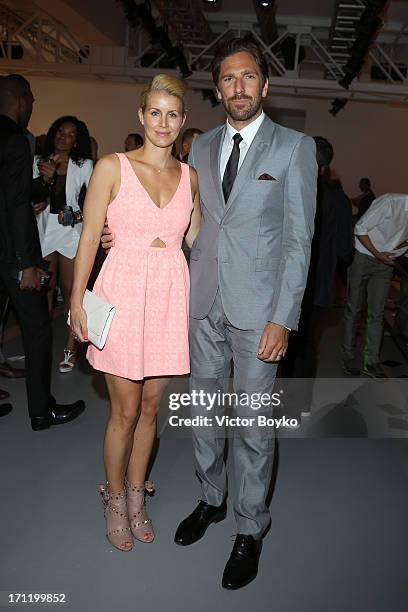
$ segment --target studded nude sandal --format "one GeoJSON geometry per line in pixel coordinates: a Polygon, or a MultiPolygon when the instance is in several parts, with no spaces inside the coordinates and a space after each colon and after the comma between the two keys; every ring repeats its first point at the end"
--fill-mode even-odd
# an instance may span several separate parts
{"type": "Polygon", "coordinates": [[[108,485],[104,486],[100,484],[100,492],[104,506],[104,514],[106,521],[106,535],[110,543],[118,549],[124,552],[130,551],[133,547],[133,544],[126,501],[126,494],[125,490],[121,493],[114,493],[109,489],[108,485]]]}
{"type": "Polygon", "coordinates": [[[143,484],[139,485],[132,485],[126,480],[125,482],[127,494],[127,504],[131,530],[134,537],[144,543],[149,543],[153,541],[155,536],[151,519],[148,517],[145,506],[145,492],[152,494],[155,489],[153,481],[147,481],[143,484]]]}

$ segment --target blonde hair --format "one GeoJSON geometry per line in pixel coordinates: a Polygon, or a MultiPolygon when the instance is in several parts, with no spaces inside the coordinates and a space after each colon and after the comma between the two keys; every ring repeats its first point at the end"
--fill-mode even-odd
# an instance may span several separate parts
{"type": "Polygon", "coordinates": [[[142,92],[140,100],[140,106],[144,112],[146,107],[148,95],[155,92],[163,92],[169,95],[177,97],[180,101],[182,105],[182,112],[185,113],[185,98],[186,88],[183,82],[179,79],[173,76],[165,74],[157,74],[152,80],[148,86],[142,92]]]}

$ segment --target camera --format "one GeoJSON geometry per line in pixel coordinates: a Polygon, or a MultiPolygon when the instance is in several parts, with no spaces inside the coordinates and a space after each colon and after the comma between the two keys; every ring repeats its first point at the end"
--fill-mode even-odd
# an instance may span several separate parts
{"type": "Polygon", "coordinates": [[[75,223],[75,220],[73,208],[70,206],[65,206],[63,209],[62,225],[65,226],[69,226],[73,227],[75,223]]]}

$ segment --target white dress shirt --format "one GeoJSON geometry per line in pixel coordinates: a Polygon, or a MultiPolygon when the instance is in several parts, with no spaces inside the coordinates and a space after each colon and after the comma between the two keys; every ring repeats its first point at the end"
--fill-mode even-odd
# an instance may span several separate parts
{"type": "Polygon", "coordinates": [[[239,133],[243,139],[240,144],[240,157],[239,159],[238,172],[244,160],[250,146],[265,116],[264,112],[262,111],[261,115],[255,120],[238,132],[236,129],[231,126],[228,120],[223,143],[222,146],[220,158],[220,171],[221,181],[222,181],[228,161],[232,151],[234,143],[233,138],[236,133],[239,133]]]}
{"type": "MultiPolygon", "coordinates": [[[[368,235],[374,246],[380,252],[388,252],[393,253],[397,257],[402,255],[406,252],[408,247],[397,248],[399,245],[408,240],[408,195],[402,194],[386,194],[373,201],[369,208],[360,219],[356,225],[354,232],[356,236],[361,235],[368,235]]],[[[360,252],[371,257],[375,257],[369,250],[365,248],[358,238],[355,241],[356,249],[360,252]]]]}

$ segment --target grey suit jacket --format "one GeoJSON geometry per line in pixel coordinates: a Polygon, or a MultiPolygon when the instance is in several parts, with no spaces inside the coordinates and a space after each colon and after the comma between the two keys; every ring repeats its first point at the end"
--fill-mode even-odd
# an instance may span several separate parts
{"type": "Polygon", "coordinates": [[[233,325],[241,329],[262,329],[268,320],[297,330],[302,298],[307,278],[316,202],[317,169],[314,140],[303,134],[280,126],[265,116],[240,168],[228,200],[224,202],[219,166],[221,148],[226,128],[224,124],[193,140],[189,162],[198,172],[202,218],[200,231],[192,247],[190,259],[191,293],[190,313],[193,318],[202,319],[209,313],[219,287],[226,316],[233,325]],[[268,174],[276,180],[258,180],[262,174],[268,174]]]}

